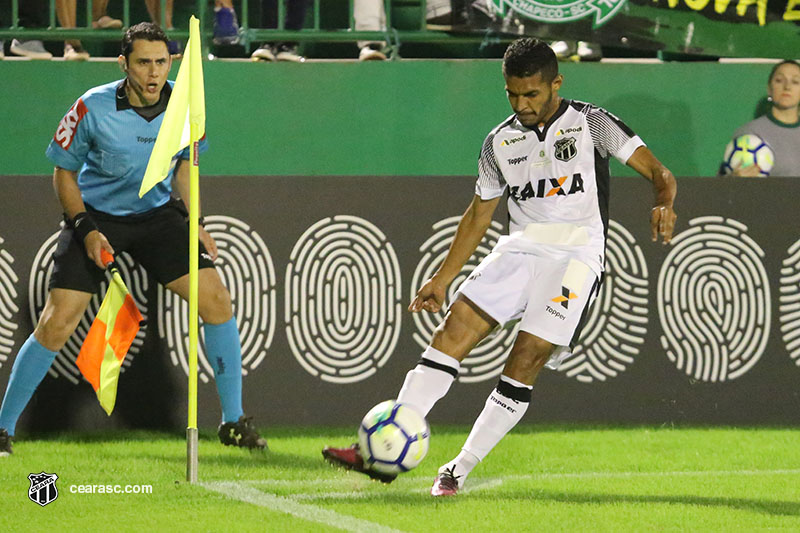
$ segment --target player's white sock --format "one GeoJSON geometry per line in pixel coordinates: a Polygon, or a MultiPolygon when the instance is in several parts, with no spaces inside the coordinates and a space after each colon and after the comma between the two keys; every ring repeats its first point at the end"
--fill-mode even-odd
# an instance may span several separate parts
{"type": "Polygon", "coordinates": [[[460,454],[454,459],[446,463],[439,469],[440,474],[444,469],[453,469],[453,474],[459,482],[459,487],[463,486],[465,479],[474,468],[522,418],[528,407],[531,399],[532,387],[503,375],[500,379],[497,386],[488,397],[483,410],[476,420],[460,454]]]}
{"type": "Polygon", "coordinates": [[[409,404],[425,417],[439,399],[445,396],[456,377],[460,368],[460,364],[458,360],[439,351],[429,346],[423,353],[422,357],[415,367],[407,373],[404,383],[397,397],[397,402],[409,404]]]}

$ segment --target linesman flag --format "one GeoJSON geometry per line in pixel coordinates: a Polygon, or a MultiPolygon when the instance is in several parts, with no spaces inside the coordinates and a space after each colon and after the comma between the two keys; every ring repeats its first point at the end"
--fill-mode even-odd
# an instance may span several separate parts
{"type": "Polygon", "coordinates": [[[167,177],[174,157],[191,142],[199,141],[205,135],[205,114],[204,87],[199,26],[199,20],[193,15],[190,19],[190,35],[166,111],[139,190],[140,198],[156,185],[167,177]],[[196,126],[196,138],[191,138],[190,123],[196,126]]]}
{"type": "Polygon", "coordinates": [[[82,374],[95,391],[101,406],[110,417],[114,408],[121,365],[127,352],[139,330],[143,318],[122,279],[112,256],[103,250],[102,261],[110,267],[111,280],[100,308],[91,326],[77,358],[76,363],[82,374]]]}

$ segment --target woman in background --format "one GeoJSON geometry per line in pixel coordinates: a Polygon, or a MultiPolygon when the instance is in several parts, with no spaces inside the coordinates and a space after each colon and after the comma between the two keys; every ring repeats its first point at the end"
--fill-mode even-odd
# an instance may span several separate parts
{"type": "MultiPolygon", "coordinates": [[[[768,79],[767,92],[769,107],[767,113],[737,129],[733,137],[734,139],[742,135],[751,134],[757,135],[772,148],[775,158],[775,164],[769,172],[770,176],[787,177],[800,177],[800,63],[793,60],[784,60],[774,66],[768,79]]],[[[746,167],[738,167],[732,171],[733,176],[750,177],[758,177],[761,171],[756,164],[746,167]]]]}

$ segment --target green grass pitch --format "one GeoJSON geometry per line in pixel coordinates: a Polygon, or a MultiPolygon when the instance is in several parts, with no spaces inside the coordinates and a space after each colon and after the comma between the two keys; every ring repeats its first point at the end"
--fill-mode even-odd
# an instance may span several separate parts
{"type": "Polygon", "coordinates": [[[791,428],[689,428],[554,426],[528,425],[516,428],[471,475],[464,490],[454,498],[434,499],[427,493],[439,465],[456,454],[470,428],[433,425],[430,453],[421,466],[387,486],[325,464],[319,452],[325,444],[348,445],[354,437],[354,428],[261,428],[269,440],[270,450],[259,454],[220,446],[212,432],[200,434],[200,484],[185,483],[185,443],[180,435],[141,432],[57,435],[19,440],[11,457],[0,458],[0,531],[277,531],[456,531],[460,532],[505,531],[800,531],[800,430],[791,428]],[[29,473],[57,473],[58,498],[43,508],[28,499],[29,473]],[[152,485],[152,494],[71,494],[70,485],[152,485]]]}

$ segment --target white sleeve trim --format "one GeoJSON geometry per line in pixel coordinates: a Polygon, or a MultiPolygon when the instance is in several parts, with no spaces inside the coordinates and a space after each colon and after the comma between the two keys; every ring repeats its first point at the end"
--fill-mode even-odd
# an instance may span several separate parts
{"type": "Polygon", "coordinates": [[[507,186],[503,184],[503,187],[499,189],[486,187],[487,186],[481,186],[480,183],[476,183],[475,194],[483,200],[488,200],[499,197],[503,195],[507,186]]]}
{"type": "Polygon", "coordinates": [[[615,157],[619,162],[623,164],[627,164],[628,159],[632,156],[636,149],[642,146],[646,146],[642,139],[637,135],[635,135],[626,142],[619,150],[615,155],[615,157]]]}

